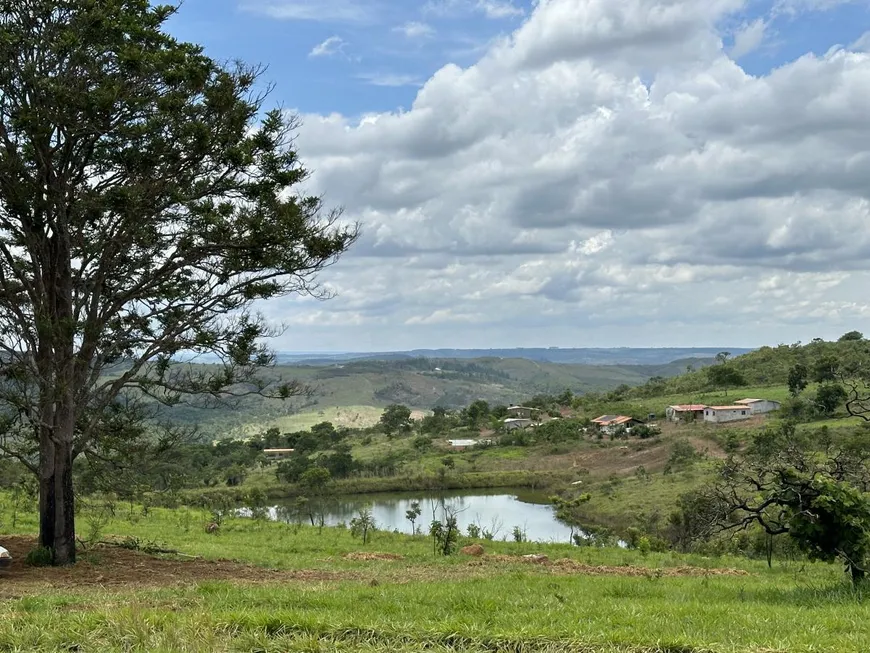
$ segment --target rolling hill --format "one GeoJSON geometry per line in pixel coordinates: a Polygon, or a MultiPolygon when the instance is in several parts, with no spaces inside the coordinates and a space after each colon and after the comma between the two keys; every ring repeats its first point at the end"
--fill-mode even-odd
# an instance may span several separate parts
{"type": "Polygon", "coordinates": [[[228,434],[246,432],[254,425],[295,423],[290,417],[316,413],[326,418],[343,408],[354,407],[356,418],[363,414],[370,421],[370,407],[378,408],[398,402],[420,411],[439,406],[460,409],[476,399],[484,399],[493,404],[510,404],[540,393],[557,393],[569,388],[576,394],[612,389],[622,385],[637,386],[654,377],[671,377],[685,372],[688,365],[697,368],[711,363],[712,358],[693,358],[652,365],[609,365],[563,364],[519,358],[494,357],[467,359],[419,357],[390,360],[365,359],[327,365],[278,365],[264,372],[267,378],[299,380],[311,389],[311,396],[281,401],[252,396],[220,408],[202,409],[181,404],[166,410],[166,417],[175,422],[198,424],[203,431],[217,437],[228,434]]]}

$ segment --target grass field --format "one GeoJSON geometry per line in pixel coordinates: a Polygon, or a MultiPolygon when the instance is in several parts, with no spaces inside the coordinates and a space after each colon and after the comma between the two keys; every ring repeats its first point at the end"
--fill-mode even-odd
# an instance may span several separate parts
{"type": "Polygon", "coordinates": [[[250,421],[245,424],[244,429],[248,435],[257,434],[271,427],[277,427],[283,432],[291,432],[309,429],[316,424],[323,422],[330,422],[336,427],[361,428],[367,428],[376,424],[383,412],[383,408],[369,405],[351,405],[349,406],[331,406],[303,412],[296,414],[279,416],[262,419],[252,417],[250,421]]]}
{"type": "MultiPolygon", "coordinates": [[[[486,556],[433,557],[430,540],[378,531],[366,546],[344,529],[322,529],[238,519],[226,521],[217,535],[204,534],[205,513],[190,509],[153,510],[145,517],[137,512],[131,521],[120,516],[104,526],[105,533],[163,541],[164,545],[201,558],[153,557],[112,547],[91,547],[74,570],[25,568],[19,559],[11,570],[0,572],[0,651],[177,651],[181,652],[278,651],[567,651],[648,653],[865,651],[870,641],[870,604],[865,591],[851,589],[837,566],[777,561],[771,570],[761,563],[737,558],[711,558],[556,545],[485,543],[486,556]],[[548,562],[532,564],[520,556],[531,553],[547,554],[548,562]]],[[[36,527],[32,515],[18,525],[26,533],[36,527]]],[[[21,549],[34,541],[24,537],[9,538],[21,549]]],[[[86,529],[90,515],[84,512],[79,522],[86,529]]]]}

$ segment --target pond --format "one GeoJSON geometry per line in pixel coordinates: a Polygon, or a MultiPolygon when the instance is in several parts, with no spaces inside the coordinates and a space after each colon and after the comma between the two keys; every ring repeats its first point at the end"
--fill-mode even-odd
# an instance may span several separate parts
{"type": "MultiPolygon", "coordinates": [[[[455,510],[461,532],[467,533],[469,524],[476,524],[482,532],[490,531],[496,540],[512,540],[515,526],[523,531],[528,541],[570,543],[571,529],[557,520],[545,494],[523,489],[501,489],[489,490],[468,490],[429,492],[382,493],[328,498],[324,500],[324,524],[329,525],[348,524],[364,506],[369,506],[378,529],[411,533],[411,522],[405,517],[413,502],[419,502],[422,512],[416,522],[417,528],[426,531],[433,518],[443,518],[445,510],[455,510]]],[[[268,509],[268,518],[292,523],[300,518],[291,500],[268,509]]],[[[243,510],[241,514],[250,514],[250,510],[243,510]]]]}

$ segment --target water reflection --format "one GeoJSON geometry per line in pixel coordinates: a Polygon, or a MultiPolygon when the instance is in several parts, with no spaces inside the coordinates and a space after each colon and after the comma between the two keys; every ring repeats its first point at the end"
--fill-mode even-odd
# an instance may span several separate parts
{"type": "MultiPolygon", "coordinates": [[[[515,527],[523,531],[528,541],[569,543],[572,530],[557,520],[545,496],[527,491],[498,489],[489,493],[484,491],[424,492],[377,494],[326,498],[316,512],[323,513],[324,525],[348,524],[365,505],[370,507],[378,529],[411,533],[412,526],[406,515],[414,502],[419,502],[422,513],[415,523],[417,528],[426,533],[431,520],[443,518],[445,510],[455,510],[460,529],[465,534],[473,523],[482,533],[489,531],[496,540],[512,540],[515,527]]],[[[268,509],[269,519],[291,522],[308,519],[307,512],[302,515],[292,500],[268,509]]]]}

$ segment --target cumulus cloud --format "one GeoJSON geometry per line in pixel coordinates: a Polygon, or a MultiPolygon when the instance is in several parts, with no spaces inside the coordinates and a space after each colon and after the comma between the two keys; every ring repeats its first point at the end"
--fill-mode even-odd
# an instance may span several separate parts
{"type": "Polygon", "coordinates": [[[331,56],[342,51],[345,45],[345,41],[338,36],[330,36],[322,42],[313,47],[308,56],[313,57],[331,56]]]}
{"type": "MultiPolygon", "coordinates": [[[[326,309],[348,314],[369,340],[358,347],[622,344],[764,344],[794,333],[833,336],[870,312],[865,300],[870,254],[870,55],[856,47],[805,55],[758,77],[746,74],[723,45],[716,26],[744,6],[740,0],[540,0],[522,27],[494,44],[472,67],[444,66],[422,85],[410,109],[356,117],[307,115],[298,141],[303,158],[314,171],[312,187],[364,223],[365,236],[353,252],[328,274],[339,295],[326,309]]],[[[324,346],[349,334],[340,323],[316,335],[324,346]]],[[[323,311],[323,304],[294,303],[293,311],[323,311]]]]}

